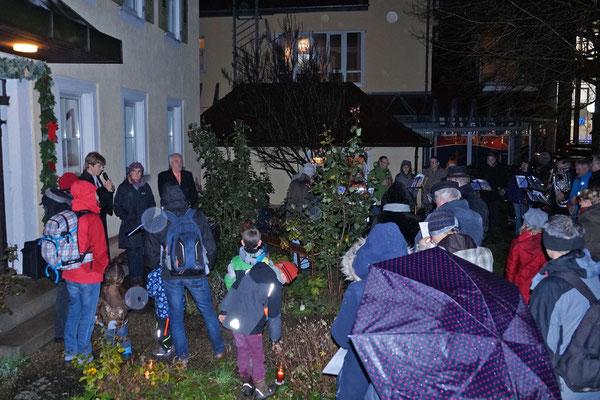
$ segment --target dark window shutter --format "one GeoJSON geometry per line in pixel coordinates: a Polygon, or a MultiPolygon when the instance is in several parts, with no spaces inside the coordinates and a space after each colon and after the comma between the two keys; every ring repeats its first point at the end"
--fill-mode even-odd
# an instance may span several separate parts
{"type": "Polygon", "coordinates": [[[158,8],[158,26],[165,31],[168,31],[168,0],[158,0],[159,7],[158,8]]]}
{"type": "Polygon", "coordinates": [[[114,2],[121,6],[122,4],[123,6],[123,0],[113,0],[114,2]]]}
{"type": "Polygon", "coordinates": [[[154,23],[154,0],[145,0],[144,5],[144,10],[145,20],[150,23],[154,23]]]}
{"type": "Polygon", "coordinates": [[[181,5],[182,14],[181,19],[181,41],[185,43],[189,42],[188,41],[188,0],[181,0],[182,4],[181,5]]]}

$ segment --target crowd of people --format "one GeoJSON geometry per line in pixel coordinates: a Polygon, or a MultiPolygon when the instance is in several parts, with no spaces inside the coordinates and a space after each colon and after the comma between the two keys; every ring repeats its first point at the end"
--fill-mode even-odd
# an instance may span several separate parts
{"type": "MultiPolygon", "coordinates": [[[[428,230],[423,233],[414,205],[415,196],[410,162],[402,161],[400,171],[392,183],[388,157],[380,157],[369,177],[369,183],[374,190],[377,207],[374,225],[367,237],[354,245],[342,259],[342,269],[349,280],[353,281],[346,291],[342,306],[333,324],[332,336],[340,347],[348,349],[338,380],[338,399],[375,399],[379,398],[349,342],[349,338],[361,298],[370,264],[402,255],[439,247],[488,271],[493,272],[493,254],[481,243],[502,240],[506,236],[502,229],[506,224],[500,217],[502,200],[507,199],[514,211],[516,236],[510,245],[505,270],[505,278],[516,285],[539,328],[554,366],[565,352],[593,301],[588,298],[600,299],[600,154],[589,160],[559,160],[548,178],[546,187],[549,198],[546,202],[527,193],[531,186],[521,183],[531,177],[537,182],[541,182],[529,160],[523,160],[515,174],[509,174],[508,168],[498,162],[498,155],[491,151],[477,176],[490,186],[472,185],[472,177],[467,168],[452,160],[448,168],[441,168],[438,157],[431,157],[429,168],[423,169],[424,181],[421,198],[428,230]]],[[[575,375],[580,372],[567,362],[565,367],[557,368],[562,399],[597,399],[599,387],[589,391],[574,386],[565,376],[565,368],[575,375]]]]}
{"type": "MultiPolygon", "coordinates": [[[[117,244],[126,251],[129,286],[142,285],[147,281],[148,294],[155,299],[157,346],[155,356],[174,357],[186,366],[190,355],[184,322],[185,288],[189,291],[204,320],[215,357],[221,359],[226,351],[219,324],[232,331],[238,354],[238,371],[243,381],[242,392],[261,400],[275,394],[274,386],[266,385],[262,333],[267,321],[274,351],[280,350],[281,326],[281,289],[297,276],[297,267],[291,263],[273,263],[261,240],[261,232],[252,226],[241,232],[241,246],[229,265],[224,279],[228,292],[217,313],[214,308],[207,276],[216,261],[217,247],[207,219],[197,207],[198,197],[192,173],[184,170],[181,154],[172,154],[169,159],[170,168],[158,175],[160,205],[168,220],[163,228],[155,232],[136,231],[145,211],[156,206],[153,192],[144,178],[144,166],[136,161],[128,166],[126,177],[117,189],[103,171],[106,159],[93,151],[85,158],[85,169],[79,177],[69,172],[60,177],[58,189],[49,189],[43,199],[47,218],[69,208],[78,213],[79,251],[92,254],[93,260],[76,269],[61,271],[57,297],[55,337],[65,342],[65,361],[86,360],[93,358],[91,338],[96,321],[105,328],[105,340],[121,344],[124,359],[132,355],[132,344],[128,337],[124,283],[126,275],[121,265],[110,260],[105,216],[113,213],[122,220],[117,244]],[[196,242],[190,248],[187,236],[196,234],[196,242]]],[[[597,299],[600,293],[600,155],[588,160],[559,160],[548,182],[549,205],[544,205],[530,196],[519,180],[536,175],[529,160],[522,160],[518,171],[511,175],[494,152],[490,152],[478,175],[489,187],[473,187],[470,170],[454,161],[443,169],[437,157],[431,157],[421,188],[412,184],[415,178],[410,161],[402,161],[399,172],[393,180],[388,157],[380,157],[366,179],[376,202],[370,232],[350,249],[341,262],[341,269],[350,282],[332,329],[332,336],[338,345],[348,350],[338,378],[338,399],[374,399],[378,397],[349,341],[370,267],[373,263],[437,247],[491,272],[494,265],[492,252],[482,245],[487,241],[502,239],[501,205],[504,198],[513,205],[516,237],[511,242],[505,270],[506,279],[516,284],[539,327],[551,358],[560,359],[590,305],[586,295],[562,276],[568,272],[588,287],[597,299]],[[415,212],[419,205],[424,209],[422,214],[415,212]]],[[[305,206],[313,201],[309,187],[316,170],[309,162],[292,181],[287,197],[288,211],[305,206]]],[[[573,391],[560,375],[560,389],[564,399],[594,398],[590,393],[573,391]]]]}

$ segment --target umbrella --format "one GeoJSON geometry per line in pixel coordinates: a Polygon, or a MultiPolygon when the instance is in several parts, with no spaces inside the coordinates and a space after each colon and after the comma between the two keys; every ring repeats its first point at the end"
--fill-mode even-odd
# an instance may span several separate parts
{"type": "Polygon", "coordinates": [[[361,303],[350,338],[359,357],[380,397],[384,399],[445,399],[449,398],[480,399],[561,399],[548,354],[538,328],[515,285],[439,248],[435,248],[375,264],[370,270],[361,303]]]}

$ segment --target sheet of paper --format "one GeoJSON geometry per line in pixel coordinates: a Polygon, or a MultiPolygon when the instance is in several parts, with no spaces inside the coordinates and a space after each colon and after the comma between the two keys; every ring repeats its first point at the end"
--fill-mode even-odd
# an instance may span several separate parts
{"type": "Polygon", "coordinates": [[[323,374],[332,375],[338,375],[343,365],[344,359],[347,353],[347,349],[340,348],[335,354],[323,370],[323,374]]]}
{"type": "Polygon", "coordinates": [[[420,229],[422,237],[425,238],[429,236],[430,236],[428,229],[428,222],[419,222],[420,229]]]}

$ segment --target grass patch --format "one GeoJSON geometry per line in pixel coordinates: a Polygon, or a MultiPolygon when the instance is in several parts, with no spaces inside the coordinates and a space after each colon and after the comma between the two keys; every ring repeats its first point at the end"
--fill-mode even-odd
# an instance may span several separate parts
{"type": "Polygon", "coordinates": [[[5,379],[13,377],[17,374],[20,366],[25,362],[24,358],[10,356],[0,359],[0,378],[5,379]]]}

